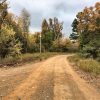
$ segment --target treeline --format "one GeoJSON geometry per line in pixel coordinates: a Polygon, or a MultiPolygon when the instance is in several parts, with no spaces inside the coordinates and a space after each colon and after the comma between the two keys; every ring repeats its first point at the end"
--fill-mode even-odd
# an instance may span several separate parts
{"type": "Polygon", "coordinates": [[[29,33],[30,17],[30,16],[26,9],[23,9],[21,13],[20,17],[16,17],[14,14],[10,13],[8,13],[8,5],[6,1],[7,0],[3,0],[1,1],[0,2],[0,54],[1,58],[4,58],[8,56],[12,56],[13,57],[21,55],[21,53],[25,53],[29,51],[27,50],[30,50],[29,43],[27,42],[30,42],[29,36],[28,32],[29,33]]]}
{"type": "Polygon", "coordinates": [[[70,36],[70,39],[74,40],[78,42],[79,42],[79,46],[80,50],[82,56],[89,58],[90,58],[90,57],[95,59],[96,58],[100,59],[100,2],[97,2],[95,5],[95,6],[87,8],[87,7],[81,12],[78,13],[74,21],[73,22],[72,26],[73,28],[73,32],[70,36]]]}
{"type": "Polygon", "coordinates": [[[30,34],[29,29],[30,23],[30,17],[31,17],[28,11],[24,8],[21,12],[20,16],[16,16],[13,14],[8,12],[9,6],[7,3],[7,0],[1,0],[0,3],[0,57],[3,58],[11,56],[12,57],[18,57],[22,54],[29,53],[39,52],[40,46],[40,34],[42,37],[41,36],[42,46],[42,52],[63,52],[70,51],[72,49],[73,45],[69,39],[63,38],[63,34],[62,31],[63,27],[63,23],[59,21],[56,17],[52,19],[51,17],[48,21],[45,18],[43,21],[41,27],[41,32],[37,32],[34,34],[30,34]]]}
{"type": "Polygon", "coordinates": [[[96,3],[94,7],[86,8],[81,12],[78,13],[75,19],[72,24],[73,30],[72,28],[73,32],[70,36],[70,39],[68,39],[64,37],[62,32],[63,28],[63,22],[60,22],[57,17],[53,18],[49,18],[49,20],[45,19],[42,21],[41,28],[41,32],[37,32],[34,34],[32,34],[29,32],[30,22],[31,24],[30,19],[31,17],[29,13],[25,8],[21,11],[20,16],[16,16],[13,14],[8,12],[9,6],[7,3],[7,0],[1,0],[0,3],[0,58],[3,58],[11,56],[12,57],[18,57],[22,54],[30,53],[39,52],[40,48],[40,36],[41,34],[42,48],[41,46],[42,52],[71,52],[79,50],[81,53],[82,56],[96,58],[100,58],[100,2],[96,3]]]}

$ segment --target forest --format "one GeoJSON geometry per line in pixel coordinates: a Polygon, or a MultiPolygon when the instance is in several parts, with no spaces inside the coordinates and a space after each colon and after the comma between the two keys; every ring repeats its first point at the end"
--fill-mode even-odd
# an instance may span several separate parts
{"type": "Polygon", "coordinates": [[[21,59],[23,55],[28,54],[40,53],[40,48],[42,52],[42,53],[51,52],[60,52],[58,53],[64,52],[66,53],[79,52],[81,56],[88,58],[90,58],[97,59],[99,62],[100,58],[100,2],[97,2],[94,6],[87,8],[87,7],[82,10],[84,11],[82,11],[77,14],[75,19],[72,24],[72,31],[74,31],[70,34],[69,38],[64,37],[63,34],[62,29],[63,31],[63,22],[60,22],[58,18],[56,17],[47,19],[43,19],[41,26],[41,32],[31,33],[30,34],[29,27],[31,22],[30,18],[31,16],[27,10],[24,7],[20,13],[20,16],[17,16],[12,13],[8,12],[9,6],[9,5],[7,2],[7,0],[1,0],[0,3],[0,58],[1,60],[6,58],[11,59],[15,58],[20,59],[21,59]],[[41,47],[40,46],[40,38],[41,40],[41,47]]]}

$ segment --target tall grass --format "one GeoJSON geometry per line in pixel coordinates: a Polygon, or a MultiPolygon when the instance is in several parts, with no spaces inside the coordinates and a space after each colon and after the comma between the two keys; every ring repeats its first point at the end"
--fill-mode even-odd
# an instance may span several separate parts
{"type": "Polygon", "coordinates": [[[53,53],[47,52],[45,53],[40,53],[42,54],[38,53],[34,53],[32,54],[26,53],[28,54],[23,54],[19,57],[9,57],[2,59],[0,57],[0,67],[7,65],[7,66],[11,66],[21,63],[25,63],[29,62],[40,61],[46,59],[50,57],[58,54],[59,53],[55,53],[51,52],[53,53]]]}
{"type": "Polygon", "coordinates": [[[96,60],[91,59],[87,59],[82,57],[77,54],[69,57],[68,56],[68,60],[71,62],[72,62],[82,70],[86,72],[97,74],[100,74],[100,63],[96,60]]]}
{"type": "Polygon", "coordinates": [[[80,68],[85,71],[88,72],[90,72],[91,74],[91,72],[96,74],[100,74],[100,66],[99,62],[95,61],[97,60],[88,59],[86,60],[80,60],[78,63],[79,68],[80,68]]]}

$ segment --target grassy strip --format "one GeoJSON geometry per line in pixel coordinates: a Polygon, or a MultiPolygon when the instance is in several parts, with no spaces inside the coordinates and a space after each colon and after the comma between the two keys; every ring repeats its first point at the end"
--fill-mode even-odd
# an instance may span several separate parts
{"type": "Polygon", "coordinates": [[[98,75],[99,74],[100,76],[100,63],[98,61],[91,59],[86,59],[81,57],[77,54],[69,57],[68,56],[69,61],[75,63],[76,67],[77,66],[82,70],[86,72],[92,73],[98,75]]]}
{"type": "Polygon", "coordinates": [[[58,54],[59,53],[55,53],[51,52],[53,53],[47,52],[45,53],[43,53],[39,54],[41,53],[28,54],[24,54],[19,57],[14,57],[16,58],[11,57],[3,58],[5,59],[0,59],[0,67],[9,66],[14,66],[20,64],[32,62],[36,61],[40,61],[48,58],[58,54]]]}

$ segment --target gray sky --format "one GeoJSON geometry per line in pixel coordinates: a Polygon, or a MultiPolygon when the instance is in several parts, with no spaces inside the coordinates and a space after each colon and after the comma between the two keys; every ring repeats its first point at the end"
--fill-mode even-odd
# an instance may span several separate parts
{"type": "Polygon", "coordinates": [[[29,13],[30,13],[31,17],[31,22],[30,31],[32,32],[36,32],[41,30],[41,25],[42,21],[45,17],[47,19],[51,18],[56,17],[62,22],[62,21],[64,22],[64,26],[63,33],[67,35],[65,36],[69,36],[69,35],[72,31],[71,32],[72,27],[71,29],[71,24],[73,21],[77,13],[83,10],[85,8],[83,7],[95,6],[93,5],[97,2],[100,2],[100,0],[8,0],[11,8],[8,10],[19,16],[21,12],[22,9],[25,8],[26,8],[29,13]]]}

